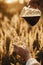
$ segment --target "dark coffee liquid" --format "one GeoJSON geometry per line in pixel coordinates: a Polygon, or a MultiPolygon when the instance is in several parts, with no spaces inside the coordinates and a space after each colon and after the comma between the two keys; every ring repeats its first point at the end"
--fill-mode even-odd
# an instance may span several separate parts
{"type": "Polygon", "coordinates": [[[27,23],[33,26],[39,21],[40,17],[41,16],[31,16],[29,17],[21,17],[24,18],[27,22],[27,23]]]}

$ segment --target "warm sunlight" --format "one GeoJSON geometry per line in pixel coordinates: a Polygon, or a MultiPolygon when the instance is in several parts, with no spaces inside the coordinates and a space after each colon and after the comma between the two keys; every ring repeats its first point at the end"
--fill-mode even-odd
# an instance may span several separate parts
{"type": "Polygon", "coordinates": [[[19,0],[5,0],[6,3],[10,3],[17,2],[19,0]]]}
{"type": "Polygon", "coordinates": [[[24,2],[24,0],[18,0],[19,2],[19,3],[23,4],[24,2]]]}

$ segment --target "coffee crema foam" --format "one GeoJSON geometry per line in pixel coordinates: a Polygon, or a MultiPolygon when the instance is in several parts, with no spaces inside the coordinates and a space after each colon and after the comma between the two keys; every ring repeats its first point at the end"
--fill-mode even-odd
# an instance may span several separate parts
{"type": "Polygon", "coordinates": [[[41,16],[41,11],[38,9],[36,9],[28,7],[25,6],[21,12],[20,16],[23,17],[32,17],[37,16],[41,16]]]}

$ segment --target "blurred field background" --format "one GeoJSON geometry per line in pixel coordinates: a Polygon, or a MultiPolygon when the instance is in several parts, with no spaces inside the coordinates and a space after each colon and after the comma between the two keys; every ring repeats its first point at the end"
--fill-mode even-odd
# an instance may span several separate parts
{"type": "MultiPolygon", "coordinates": [[[[40,9],[42,13],[41,17],[38,23],[35,26],[32,27],[32,29],[31,29],[31,26],[23,18],[20,18],[19,14],[20,15],[20,13],[22,9],[24,6],[27,6],[27,2],[28,2],[28,0],[14,0],[16,2],[14,3],[14,8],[12,4],[12,9],[11,9],[11,5],[9,6],[7,5],[4,7],[4,6],[2,6],[1,2],[2,3],[2,0],[0,0],[1,3],[0,4],[1,4],[1,6],[3,9],[0,8],[0,57],[3,53],[6,53],[6,47],[5,46],[6,46],[6,38],[9,37],[11,41],[10,40],[9,53],[11,55],[14,50],[12,44],[15,44],[19,46],[25,46],[26,45],[27,48],[29,49],[30,48],[30,50],[34,51],[32,49],[33,49],[32,45],[35,39],[36,39],[36,35],[38,33],[38,39],[40,44],[40,48],[43,47],[43,4],[41,0],[40,9]],[[11,20],[9,19],[8,15],[6,15],[6,11],[7,13],[12,13],[12,11],[13,11],[13,16],[11,17],[11,20]],[[5,13],[5,15],[3,13],[5,13]],[[4,49],[3,49],[4,46],[4,49]],[[4,18],[2,19],[2,18],[4,18]],[[13,10],[14,10],[14,11],[13,10]]],[[[35,56],[33,55],[33,57],[35,56]]],[[[4,0],[3,0],[4,3],[4,0]]],[[[39,1],[40,2],[40,1],[39,1]]],[[[37,7],[38,7],[38,6],[37,7]]]]}

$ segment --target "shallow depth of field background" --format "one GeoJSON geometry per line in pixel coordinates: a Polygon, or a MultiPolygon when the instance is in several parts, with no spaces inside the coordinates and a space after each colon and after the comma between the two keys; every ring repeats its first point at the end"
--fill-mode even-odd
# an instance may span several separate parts
{"type": "MultiPolygon", "coordinates": [[[[36,39],[36,35],[38,33],[38,39],[40,44],[40,48],[43,47],[43,14],[42,15],[39,21],[36,25],[32,27],[32,29],[31,29],[31,26],[23,18],[20,18],[19,13],[21,11],[21,8],[23,8],[24,7],[24,5],[27,5],[25,3],[27,3],[28,2],[28,0],[26,0],[24,1],[24,0],[14,0],[16,4],[15,4],[15,6],[14,6],[14,11],[16,14],[13,14],[13,17],[11,17],[11,20],[8,17],[2,14],[2,12],[0,12],[0,53],[2,55],[3,53],[6,52],[6,47],[5,46],[6,45],[6,37],[9,37],[10,39],[12,41],[10,42],[10,46],[9,46],[9,54],[12,54],[13,51],[13,45],[12,44],[15,44],[19,46],[25,46],[26,45],[28,49],[30,48],[31,49],[31,51],[34,51],[32,50],[33,47],[32,47],[32,45],[35,39],[36,39]],[[2,15],[5,18],[3,20],[1,20],[2,15]],[[4,49],[3,49],[3,46],[4,46],[4,49]],[[20,2],[18,3],[18,1],[20,2]],[[26,2],[24,3],[24,2],[26,2]]],[[[33,55],[33,57],[36,57],[33,55]]],[[[0,0],[1,2],[2,0],[0,0]]],[[[9,0],[9,1],[11,1],[9,0]]],[[[43,12],[42,12],[43,13],[43,12]]],[[[34,53],[33,53],[34,54],[34,53]]]]}

